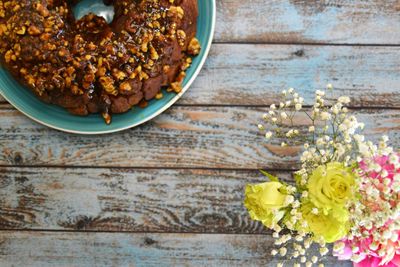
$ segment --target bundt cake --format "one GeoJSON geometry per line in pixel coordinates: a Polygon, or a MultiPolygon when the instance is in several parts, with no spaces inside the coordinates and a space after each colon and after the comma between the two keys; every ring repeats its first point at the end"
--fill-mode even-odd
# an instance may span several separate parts
{"type": "Polygon", "coordinates": [[[155,98],[162,98],[161,88],[178,93],[182,90],[182,82],[185,76],[185,70],[191,65],[191,57],[200,53],[200,46],[196,37],[198,11],[197,0],[104,0],[105,5],[114,5],[115,15],[113,20],[109,25],[103,17],[89,14],[78,20],[73,16],[72,8],[80,1],[50,0],[0,0],[0,46],[1,62],[14,76],[28,87],[43,101],[61,106],[76,115],[87,115],[91,113],[101,113],[107,123],[111,123],[111,114],[126,112],[136,105],[145,106],[148,100],[155,98]]]}

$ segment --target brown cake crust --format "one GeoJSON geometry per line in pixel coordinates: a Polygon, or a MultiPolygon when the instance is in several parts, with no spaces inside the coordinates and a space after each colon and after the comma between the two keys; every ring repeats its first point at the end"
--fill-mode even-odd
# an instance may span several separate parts
{"type": "Polygon", "coordinates": [[[25,84],[43,101],[64,107],[73,114],[82,115],[101,112],[107,123],[111,121],[110,113],[122,113],[145,101],[155,98],[161,98],[160,89],[165,86],[170,91],[180,92],[186,69],[191,65],[191,56],[196,55],[201,51],[196,36],[198,9],[197,0],[109,0],[104,2],[114,5],[115,11],[114,21],[109,25],[102,17],[90,14],[77,21],[72,15],[72,7],[77,1],[49,0],[14,0],[0,1],[0,53],[2,57],[2,63],[11,73],[25,84]]]}

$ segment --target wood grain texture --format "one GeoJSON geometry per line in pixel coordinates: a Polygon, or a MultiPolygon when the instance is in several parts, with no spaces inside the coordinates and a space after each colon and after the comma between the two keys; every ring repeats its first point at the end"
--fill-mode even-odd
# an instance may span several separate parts
{"type": "Polygon", "coordinates": [[[352,97],[351,107],[395,107],[400,108],[400,62],[398,58],[400,47],[365,47],[343,46],[316,46],[229,44],[214,44],[209,57],[204,68],[189,91],[184,95],[178,104],[191,105],[268,105],[275,101],[279,98],[281,90],[291,87],[298,89],[308,104],[312,103],[314,90],[325,88],[327,83],[332,83],[336,86],[332,96],[348,95],[352,97]]]}
{"type": "Polygon", "coordinates": [[[250,1],[232,0],[216,0],[218,13],[217,17],[216,40],[222,42],[262,42],[285,43],[329,43],[352,44],[400,44],[399,18],[400,4],[398,0],[370,0],[362,1],[340,0],[327,1],[307,0],[254,0],[250,1]]]}
{"type": "Polygon", "coordinates": [[[400,47],[309,46],[277,45],[215,44],[204,68],[192,87],[179,103],[193,105],[270,105],[279,99],[281,91],[290,87],[295,87],[310,105],[313,101],[315,89],[324,89],[328,83],[333,83],[335,89],[330,98],[346,95],[352,96],[351,107],[400,107],[400,62],[398,58],[400,47]]]}
{"type": "MultiPolygon", "coordinates": [[[[288,87],[298,88],[308,104],[312,101],[314,90],[323,88],[327,82],[336,86],[333,97],[348,95],[352,97],[352,107],[371,108],[352,111],[367,124],[367,136],[375,140],[383,134],[391,136],[394,147],[400,147],[400,64],[398,57],[400,50],[400,2],[396,0],[381,1],[377,0],[356,1],[274,0],[216,0],[218,13],[215,41],[206,65],[192,87],[176,106],[154,120],[140,127],[113,135],[88,137],[64,134],[33,123],[11,107],[0,97],[0,166],[0,266],[202,266],[275,266],[279,259],[270,256],[273,240],[262,225],[251,221],[242,203],[245,184],[264,181],[257,168],[278,169],[275,173],[287,181],[291,181],[290,172],[283,169],[296,169],[298,162],[299,147],[281,149],[278,145],[265,143],[255,127],[265,109],[245,106],[265,106],[277,101],[280,91],[288,87]]],[[[323,261],[326,266],[352,266],[327,256],[323,261]]],[[[306,128],[306,118],[301,116],[295,119],[299,126],[306,128]]],[[[290,259],[284,265],[292,266],[290,259]]]]}
{"type": "MultiPolygon", "coordinates": [[[[162,234],[92,233],[34,232],[18,232],[0,231],[0,265],[5,267],[14,266],[30,266],[34,267],[61,266],[133,266],[137,267],[168,266],[276,266],[280,258],[269,256],[273,241],[269,235],[234,235],[180,234],[162,234]]],[[[322,259],[326,266],[352,266],[347,262],[337,262],[331,255],[322,259]]],[[[284,266],[293,266],[293,262],[287,259],[284,266]]]]}
{"type": "MultiPolygon", "coordinates": [[[[50,165],[126,167],[189,168],[268,169],[279,169],[296,168],[298,164],[298,156],[300,149],[296,147],[281,149],[278,143],[271,144],[264,141],[263,136],[258,131],[256,126],[266,109],[262,108],[234,107],[174,107],[162,115],[140,127],[111,135],[99,136],[83,136],[61,133],[33,122],[14,109],[0,109],[0,141],[1,145],[0,158],[0,165],[27,165],[31,166],[50,165]]],[[[385,134],[391,136],[393,147],[399,147],[400,123],[400,110],[386,110],[375,109],[354,111],[354,115],[358,116],[359,120],[366,123],[366,137],[375,140],[385,134]]],[[[303,115],[295,118],[296,124],[305,130],[309,124],[307,117],[303,115]]]]}
{"type": "MultiPolygon", "coordinates": [[[[251,221],[243,204],[245,186],[249,183],[259,183],[267,180],[257,171],[188,170],[129,169],[55,168],[0,168],[0,229],[36,229],[102,231],[159,232],[222,233],[266,233],[265,229],[261,224],[251,221]]],[[[273,173],[286,181],[292,181],[290,173],[286,172],[273,173]]]]}

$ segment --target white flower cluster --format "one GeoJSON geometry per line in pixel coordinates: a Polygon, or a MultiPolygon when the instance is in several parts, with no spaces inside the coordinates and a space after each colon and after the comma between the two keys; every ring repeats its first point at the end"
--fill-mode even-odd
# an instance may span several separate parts
{"type": "MultiPolygon", "coordinates": [[[[349,109],[344,106],[350,102],[350,98],[346,96],[339,97],[335,103],[329,104],[325,98],[326,94],[325,91],[317,90],[315,94],[315,101],[311,108],[303,109],[304,99],[292,88],[282,91],[283,99],[279,105],[271,105],[269,111],[263,115],[264,122],[269,125],[259,124],[258,127],[261,131],[266,131],[265,136],[268,140],[274,137],[284,140],[280,142],[282,147],[289,145],[301,145],[305,148],[301,157],[302,167],[297,173],[301,178],[301,184],[307,184],[308,176],[307,170],[311,170],[320,165],[325,163],[334,161],[343,162],[348,166],[354,164],[361,155],[354,155],[360,151],[365,154],[373,152],[373,146],[371,142],[364,142],[364,137],[356,133],[363,129],[365,125],[357,121],[356,117],[349,114],[349,109]],[[309,128],[302,131],[294,127],[295,121],[295,117],[299,112],[304,113],[309,120],[309,128]]],[[[330,83],[326,88],[333,89],[330,83]]]]}
{"type": "Polygon", "coordinates": [[[349,97],[344,96],[340,97],[332,106],[328,106],[326,100],[324,99],[325,91],[316,91],[315,102],[313,106],[310,118],[312,125],[309,129],[309,132],[312,136],[313,144],[305,143],[305,150],[301,158],[303,165],[299,173],[304,178],[302,183],[306,183],[307,170],[325,163],[334,161],[343,162],[348,166],[352,164],[353,157],[351,156],[354,152],[354,145],[356,141],[354,137],[356,131],[364,129],[364,124],[358,122],[355,116],[349,115],[349,111],[344,105],[350,102],[349,97]]]}
{"type": "MultiPolygon", "coordinates": [[[[270,252],[272,256],[278,256],[292,259],[300,261],[294,265],[299,267],[301,263],[310,267],[318,262],[319,258],[315,253],[319,254],[321,257],[327,254],[329,250],[326,247],[324,240],[316,240],[303,231],[296,231],[296,225],[301,225],[305,228],[307,227],[307,223],[302,218],[300,207],[300,202],[291,195],[286,196],[285,205],[289,205],[290,209],[290,219],[284,221],[283,225],[276,224],[272,225],[273,234],[272,235],[275,240],[274,245],[278,247],[270,252]],[[320,247],[315,249],[313,251],[309,250],[313,244],[320,247]],[[288,230],[290,231],[284,234],[284,230],[288,230]],[[291,243],[291,248],[288,244],[291,243]]],[[[296,187],[287,185],[286,192],[293,194],[297,191],[296,187]]],[[[278,266],[283,266],[283,263],[279,263],[278,266]]],[[[323,264],[319,264],[318,267],[323,267],[323,264]]]]}
{"type": "MultiPolygon", "coordinates": [[[[270,124],[269,130],[265,134],[266,139],[270,139],[274,136],[281,138],[287,138],[291,139],[300,135],[299,129],[289,129],[286,131],[279,126],[289,124],[293,125],[293,121],[296,111],[300,111],[303,107],[304,99],[298,95],[292,87],[288,90],[284,90],[282,93],[283,99],[278,105],[272,104],[268,112],[263,115],[263,118],[266,123],[270,124]]],[[[266,129],[263,124],[259,124],[258,127],[261,131],[266,129]]],[[[281,145],[282,147],[287,146],[287,142],[282,142],[281,145]]]]}
{"type": "MultiPolygon", "coordinates": [[[[280,234],[283,230],[278,224],[273,227],[274,232],[272,236],[275,240],[274,245],[278,246],[278,248],[271,251],[272,256],[288,257],[291,259],[298,260],[299,262],[294,263],[294,266],[301,266],[303,263],[306,267],[310,267],[318,263],[319,257],[322,257],[329,253],[329,249],[326,247],[326,243],[322,240],[316,241],[314,238],[310,237],[307,233],[303,232],[295,232],[294,225],[297,223],[301,223],[301,214],[295,209],[299,208],[293,200],[291,215],[292,221],[286,221],[284,227],[291,231],[287,234],[280,234]],[[311,246],[314,246],[314,251],[310,250],[311,246]],[[293,247],[289,247],[289,243],[290,241],[293,247]],[[318,256],[313,253],[317,253],[320,255],[318,256]],[[287,254],[291,251],[289,255],[287,254]]],[[[320,267],[324,267],[325,266],[321,263],[317,265],[320,267]]],[[[283,263],[280,263],[276,266],[284,266],[283,263]]],[[[304,224],[303,227],[307,227],[304,224]]]]}

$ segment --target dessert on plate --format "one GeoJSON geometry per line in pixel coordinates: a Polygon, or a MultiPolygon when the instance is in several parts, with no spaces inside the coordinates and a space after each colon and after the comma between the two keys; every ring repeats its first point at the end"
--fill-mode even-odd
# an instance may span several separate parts
{"type": "Polygon", "coordinates": [[[12,75],[28,87],[43,101],[64,107],[71,113],[84,116],[93,113],[101,113],[107,124],[111,122],[111,114],[126,112],[136,105],[145,106],[147,100],[162,98],[161,88],[178,93],[182,90],[182,83],[187,69],[191,64],[191,57],[199,54],[201,47],[196,37],[198,11],[197,0],[104,0],[105,4],[114,6],[115,14],[113,21],[109,24],[101,17],[89,14],[76,21],[71,8],[80,1],[47,0],[13,0],[0,2],[0,51],[2,65],[10,71],[12,75]]]}

